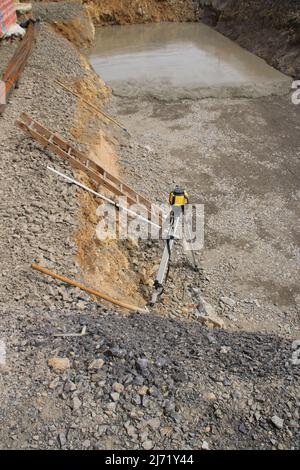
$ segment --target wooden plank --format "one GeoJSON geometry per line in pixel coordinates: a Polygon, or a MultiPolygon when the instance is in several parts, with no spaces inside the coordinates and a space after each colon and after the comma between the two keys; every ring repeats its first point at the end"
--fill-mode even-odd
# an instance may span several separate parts
{"type": "Polygon", "coordinates": [[[23,122],[29,125],[31,124],[32,120],[28,114],[24,112],[22,112],[20,116],[20,120],[21,118],[23,122]]]}
{"type": "Polygon", "coordinates": [[[78,288],[90,294],[109,302],[129,310],[134,311],[140,313],[149,313],[148,309],[144,307],[140,307],[135,305],[129,304],[126,302],[113,298],[102,292],[89,288],[82,284],[78,282],[68,278],[64,276],[59,275],[47,269],[42,266],[32,263],[31,267],[36,270],[50,276],[63,282],[78,288]]]}
{"type": "MultiPolygon", "coordinates": [[[[86,173],[94,182],[99,183],[116,196],[126,196],[130,204],[139,204],[146,207],[150,221],[151,215],[155,215],[156,211],[154,211],[151,202],[142,196],[138,195],[134,190],[114,176],[109,173],[96,163],[88,158],[84,153],[78,150],[64,140],[57,134],[53,134],[46,128],[34,120],[27,113],[22,113],[16,123],[21,129],[30,134],[31,137],[43,146],[68,162],[74,167],[86,173]]],[[[159,215],[159,224],[162,225],[162,217],[159,215]]]]}
{"type": "MultiPolygon", "coordinates": [[[[16,121],[17,125],[22,129],[30,134],[32,138],[42,145],[48,149],[53,151],[57,155],[70,163],[73,167],[78,169],[86,173],[91,179],[97,183],[99,183],[111,192],[117,196],[125,195],[120,190],[113,185],[109,183],[109,181],[105,180],[102,175],[97,173],[91,169],[86,167],[83,163],[75,159],[66,152],[52,142],[49,142],[47,138],[41,135],[32,128],[29,127],[24,123],[20,121],[16,121]]],[[[128,196],[127,196],[129,201],[131,204],[135,203],[135,200],[128,196]]]]}
{"type": "Polygon", "coordinates": [[[103,115],[104,117],[119,127],[129,135],[130,135],[129,131],[121,124],[115,119],[110,116],[109,115],[86,100],[81,96],[77,93],[72,90],[68,87],[58,80],[56,78],[55,82],[57,83],[63,88],[78,98],[84,103],[99,114],[103,115]]]}

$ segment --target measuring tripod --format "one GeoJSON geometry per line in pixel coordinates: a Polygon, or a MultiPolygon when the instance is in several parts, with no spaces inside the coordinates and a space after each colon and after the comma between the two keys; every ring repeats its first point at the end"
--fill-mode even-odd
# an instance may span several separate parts
{"type": "MultiPolygon", "coordinates": [[[[154,305],[164,290],[163,285],[167,279],[169,271],[169,266],[171,255],[171,253],[175,240],[179,238],[177,234],[180,226],[185,219],[185,207],[189,201],[189,197],[186,191],[177,186],[176,186],[174,191],[170,193],[169,202],[171,206],[170,219],[170,223],[160,264],[154,284],[155,291],[153,293],[151,301],[151,305],[154,305]]],[[[198,271],[198,265],[194,251],[190,250],[195,271],[198,271]]],[[[189,221],[186,221],[185,229],[188,232],[188,236],[190,240],[192,239],[189,221]]],[[[188,241],[183,238],[186,243],[188,241]]]]}

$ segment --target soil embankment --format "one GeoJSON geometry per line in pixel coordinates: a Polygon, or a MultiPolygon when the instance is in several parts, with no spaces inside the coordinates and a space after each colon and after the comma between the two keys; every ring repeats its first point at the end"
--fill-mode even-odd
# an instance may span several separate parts
{"type": "Polygon", "coordinates": [[[170,21],[195,21],[195,10],[192,0],[162,0],[132,0],[84,0],[84,1],[93,20],[97,25],[114,25],[155,22],[170,21]]]}
{"type": "Polygon", "coordinates": [[[70,2],[61,1],[59,2],[34,2],[33,5],[32,12],[28,16],[32,16],[46,22],[57,32],[61,34],[78,47],[84,47],[91,44],[94,38],[95,30],[92,20],[86,8],[82,6],[81,1],[75,1],[70,4],[70,2]]]}

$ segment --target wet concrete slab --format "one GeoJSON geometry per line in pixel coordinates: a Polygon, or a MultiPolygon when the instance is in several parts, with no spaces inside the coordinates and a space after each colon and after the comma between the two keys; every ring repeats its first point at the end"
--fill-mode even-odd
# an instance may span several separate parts
{"type": "Polygon", "coordinates": [[[284,94],[289,92],[291,79],[269,66],[266,62],[250,53],[207,26],[200,23],[165,23],[161,24],[114,26],[97,29],[95,46],[87,52],[95,71],[113,88],[115,94],[123,96],[151,96],[164,100],[183,98],[234,97],[258,97],[273,94],[284,94]]]}

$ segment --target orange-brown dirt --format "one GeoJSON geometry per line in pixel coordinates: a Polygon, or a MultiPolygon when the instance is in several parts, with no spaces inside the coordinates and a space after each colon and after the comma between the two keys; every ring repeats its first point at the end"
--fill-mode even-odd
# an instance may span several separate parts
{"type": "Polygon", "coordinates": [[[108,0],[83,0],[94,22],[99,25],[110,24],[145,23],[149,22],[172,21],[195,21],[195,14],[192,0],[108,0]]]}
{"type": "MultiPolygon", "coordinates": [[[[81,191],[79,195],[81,209],[80,216],[80,227],[75,237],[78,249],[77,258],[86,282],[91,286],[112,296],[141,306],[145,306],[145,301],[139,291],[139,287],[144,273],[144,279],[146,275],[145,271],[138,273],[134,271],[130,261],[132,252],[137,248],[136,243],[129,241],[110,240],[104,241],[97,239],[96,229],[99,219],[96,212],[101,200],[96,198],[86,191],[81,191]]],[[[75,120],[75,125],[72,132],[77,141],[86,146],[89,158],[93,160],[115,176],[120,176],[120,169],[116,149],[116,141],[113,137],[109,137],[110,132],[106,127],[105,119],[90,111],[87,105],[79,100],[75,120]]],[[[85,58],[82,57],[86,70],[86,78],[73,84],[73,89],[86,100],[101,108],[110,95],[110,90],[101,79],[94,74],[85,58]]],[[[91,183],[86,175],[81,172],[77,172],[76,177],[83,183],[91,188],[91,183]]],[[[95,186],[92,188],[102,193],[106,191],[95,186]]],[[[107,192],[105,196],[112,197],[107,192]]]]}

